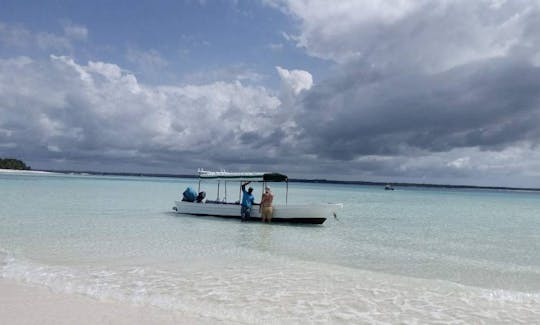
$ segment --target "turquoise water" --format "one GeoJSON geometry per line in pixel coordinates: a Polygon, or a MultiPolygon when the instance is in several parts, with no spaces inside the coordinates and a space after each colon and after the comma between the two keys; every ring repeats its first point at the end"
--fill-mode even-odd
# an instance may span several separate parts
{"type": "MultiPolygon", "coordinates": [[[[192,217],[172,213],[173,202],[187,186],[198,186],[194,179],[60,175],[0,175],[0,256],[2,277],[43,285],[56,291],[88,295],[97,299],[111,299],[133,304],[144,304],[191,313],[217,320],[234,322],[283,321],[292,323],[315,322],[394,322],[398,321],[527,322],[540,320],[540,193],[472,190],[450,190],[407,188],[385,191],[378,187],[365,186],[291,183],[289,191],[289,203],[342,202],[345,206],[336,219],[329,219],[321,226],[270,225],[207,217],[192,217]]],[[[227,195],[231,201],[238,199],[238,188],[229,184],[227,195]]],[[[285,189],[277,185],[272,187],[278,201],[284,201],[285,189]]],[[[218,195],[209,184],[202,184],[211,199],[218,195]]]]}

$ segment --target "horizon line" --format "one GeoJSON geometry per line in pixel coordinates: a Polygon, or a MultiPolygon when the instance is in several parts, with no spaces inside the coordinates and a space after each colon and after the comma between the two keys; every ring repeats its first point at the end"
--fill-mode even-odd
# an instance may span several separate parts
{"type": "MultiPolygon", "coordinates": [[[[340,184],[382,186],[389,184],[393,186],[408,187],[446,188],[463,189],[477,189],[498,190],[521,191],[529,191],[540,192],[540,188],[530,187],[496,186],[471,185],[457,184],[418,183],[412,182],[393,182],[371,181],[355,180],[351,181],[337,180],[318,178],[290,178],[289,182],[340,184]]],[[[96,175],[125,176],[159,177],[178,178],[199,178],[199,175],[185,174],[163,173],[124,172],[83,171],[69,170],[60,170],[48,169],[42,171],[54,172],[66,174],[71,173],[96,175]]]]}

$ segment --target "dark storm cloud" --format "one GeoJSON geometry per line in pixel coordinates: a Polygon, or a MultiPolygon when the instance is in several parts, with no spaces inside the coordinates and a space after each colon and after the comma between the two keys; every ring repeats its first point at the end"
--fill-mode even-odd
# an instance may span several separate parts
{"type": "Polygon", "coordinates": [[[525,61],[514,61],[510,59],[492,59],[473,63],[435,74],[408,74],[379,78],[368,72],[349,73],[336,80],[326,82],[312,89],[302,101],[302,110],[297,119],[302,128],[302,135],[311,152],[337,159],[350,159],[362,155],[405,155],[410,148],[435,152],[446,151],[461,147],[477,147],[484,149],[494,150],[519,141],[528,140],[535,144],[540,138],[540,69],[525,61]]]}
{"type": "Polygon", "coordinates": [[[303,95],[300,101],[294,103],[295,139],[289,148],[301,153],[297,156],[320,172],[338,169],[357,178],[370,177],[389,177],[451,180],[458,176],[468,183],[519,176],[523,179],[539,179],[535,159],[540,156],[537,145],[540,138],[540,37],[538,33],[540,22],[540,3],[522,0],[438,1],[406,0],[397,2],[384,0],[342,1],[337,6],[328,6],[324,0],[301,1],[272,0],[268,1],[298,20],[298,31],[287,34],[287,39],[313,56],[335,62],[333,70],[303,95]]]}
{"type": "Polygon", "coordinates": [[[364,169],[369,172],[390,175],[396,173],[426,173],[445,171],[462,173],[471,164],[482,168],[490,158],[505,160],[509,152],[524,154],[513,149],[533,150],[540,139],[539,118],[540,62],[539,11],[539,3],[527,1],[383,1],[341,1],[339,6],[327,6],[324,1],[303,2],[276,0],[271,2],[299,20],[299,31],[291,40],[312,55],[337,62],[334,72],[320,81],[302,98],[294,117],[298,127],[295,148],[318,158],[364,169]],[[411,164],[410,156],[421,156],[422,164],[411,164]]]}

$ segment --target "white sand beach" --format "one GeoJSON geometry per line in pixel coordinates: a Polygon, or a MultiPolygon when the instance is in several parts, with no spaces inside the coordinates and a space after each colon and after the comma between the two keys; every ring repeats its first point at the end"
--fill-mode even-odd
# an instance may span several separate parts
{"type": "Polygon", "coordinates": [[[30,175],[49,174],[59,174],[57,173],[44,171],[32,170],[23,170],[5,169],[0,169],[0,174],[26,174],[30,175]]]}
{"type": "Polygon", "coordinates": [[[182,314],[178,312],[166,311],[153,307],[140,307],[108,301],[98,301],[88,297],[72,294],[55,293],[44,287],[35,286],[6,279],[0,278],[0,323],[7,324],[140,324],[205,324],[216,323],[206,319],[201,319],[196,316],[182,314]]]}

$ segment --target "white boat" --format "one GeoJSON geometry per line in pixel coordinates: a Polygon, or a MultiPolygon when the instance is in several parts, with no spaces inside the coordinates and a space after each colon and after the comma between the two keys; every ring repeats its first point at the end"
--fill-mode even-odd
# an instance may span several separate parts
{"type": "MultiPolygon", "coordinates": [[[[286,222],[297,223],[320,224],[324,223],[328,217],[336,216],[336,212],[344,206],[340,203],[288,204],[288,176],[277,173],[249,172],[243,173],[223,172],[215,172],[199,170],[199,185],[198,192],[200,192],[200,187],[201,181],[209,180],[217,183],[218,188],[217,195],[218,199],[215,201],[206,200],[201,203],[185,201],[175,201],[175,205],[173,208],[177,213],[201,216],[212,216],[228,218],[241,218],[241,213],[240,196],[237,202],[227,202],[226,199],[220,200],[220,188],[223,184],[224,190],[224,197],[227,197],[227,184],[233,182],[239,187],[245,182],[249,181],[262,183],[263,187],[270,182],[286,182],[286,187],[285,204],[274,204],[272,222],[286,222]]],[[[251,216],[249,220],[254,221],[261,221],[259,210],[257,205],[252,208],[251,216]]],[[[235,192],[237,188],[235,185],[235,192]]]]}

